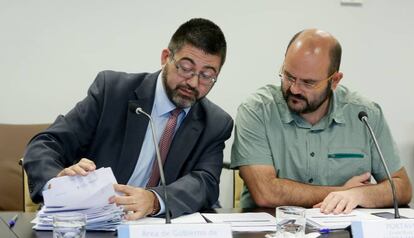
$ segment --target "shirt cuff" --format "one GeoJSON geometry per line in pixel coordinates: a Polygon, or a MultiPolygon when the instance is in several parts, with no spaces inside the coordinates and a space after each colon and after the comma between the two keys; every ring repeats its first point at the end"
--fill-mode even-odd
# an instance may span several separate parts
{"type": "Polygon", "coordinates": [[[165,206],[164,202],[160,196],[159,196],[157,192],[153,190],[148,190],[152,192],[156,195],[156,196],[158,200],[160,205],[160,209],[158,213],[152,216],[157,216],[161,215],[165,213],[165,206]]]}

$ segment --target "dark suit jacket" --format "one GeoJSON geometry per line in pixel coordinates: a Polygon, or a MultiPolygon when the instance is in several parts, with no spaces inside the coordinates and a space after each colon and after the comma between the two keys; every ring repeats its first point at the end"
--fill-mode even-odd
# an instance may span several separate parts
{"type": "MultiPolygon", "coordinates": [[[[76,105],[67,115],[58,117],[50,128],[34,137],[28,145],[24,158],[24,166],[29,178],[29,188],[32,199],[36,202],[42,202],[42,189],[46,182],[57,175],[61,170],[74,164],[82,158],[87,158],[93,160],[98,168],[103,167],[111,167],[119,184],[126,184],[133,172],[137,162],[148,124],[148,119],[143,115],[138,115],[128,110],[128,105],[132,103],[139,104],[149,114],[152,110],[157,76],[160,72],[152,73],[131,74],[109,71],[104,71],[99,74],[89,89],[87,97],[76,105]]],[[[171,216],[176,217],[185,213],[191,213],[204,208],[209,208],[217,201],[219,193],[219,181],[223,158],[224,143],[230,136],[233,125],[233,121],[230,116],[216,105],[205,98],[194,104],[177,131],[172,142],[164,167],[169,197],[171,216]]],[[[164,199],[162,187],[157,187],[153,189],[164,199]]]]}

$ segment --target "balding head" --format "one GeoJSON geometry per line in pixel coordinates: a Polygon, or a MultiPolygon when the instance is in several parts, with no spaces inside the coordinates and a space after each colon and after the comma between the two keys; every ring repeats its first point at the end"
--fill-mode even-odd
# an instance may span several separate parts
{"type": "Polygon", "coordinates": [[[289,43],[286,51],[285,56],[286,58],[290,54],[302,54],[303,56],[307,56],[315,58],[323,58],[328,57],[330,63],[328,68],[327,74],[330,75],[339,70],[341,58],[341,47],[338,41],[329,33],[321,30],[315,29],[306,29],[295,34],[289,43]]]}

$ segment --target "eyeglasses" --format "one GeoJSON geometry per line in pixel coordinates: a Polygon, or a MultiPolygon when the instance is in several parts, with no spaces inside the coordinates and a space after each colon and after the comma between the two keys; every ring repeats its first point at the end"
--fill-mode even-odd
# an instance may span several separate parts
{"type": "Polygon", "coordinates": [[[201,85],[211,87],[217,80],[217,76],[216,72],[212,69],[208,69],[204,71],[201,71],[198,73],[193,69],[193,65],[190,61],[186,60],[182,60],[178,61],[175,59],[173,53],[170,57],[173,62],[177,70],[178,75],[186,79],[190,79],[194,77],[196,75],[201,85]]]}
{"type": "Polygon", "coordinates": [[[298,87],[304,90],[310,90],[320,88],[322,84],[322,82],[327,81],[328,81],[333,77],[336,72],[335,72],[330,76],[327,78],[323,80],[318,81],[314,80],[307,79],[305,80],[295,78],[292,76],[287,75],[286,73],[281,71],[279,74],[279,76],[282,82],[285,82],[290,86],[294,84],[298,87]]]}

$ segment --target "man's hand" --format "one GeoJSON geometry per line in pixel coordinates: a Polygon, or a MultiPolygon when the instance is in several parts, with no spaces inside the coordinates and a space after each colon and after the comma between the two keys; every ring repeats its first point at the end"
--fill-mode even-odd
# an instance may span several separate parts
{"type": "Polygon", "coordinates": [[[131,214],[127,213],[125,216],[125,219],[130,220],[135,220],[146,216],[152,213],[154,209],[154,204],[156,198],[156,196],[153,192],[140,188],[124,185],[115,184],[114,187],[115,191],[120,192],[124,194],[123,196],[114,196],[109,199],[109,203],[114,203],[118,206],[122,205],[126,212],[130,211],[134,212],[131,214]]]}
{"type": "Polygon", "coordinates": [[[336,214],[345,213],[350,213],[356,206],[360,205],[361,200],[361,196],[358,191],[351,189],[353,188],[370,184],[371,173],[367,172],[360,175],[355,176],[350,179],[343,185],[344,191],[340,191],[332,192],[327,195],[323,201],[313,206],[315,208],[320,208],[321,213],[329,214],[331,213],[336,214]]]}
{"type": "Polygon", "coordinates": [[[95,170],[96,168],[96,166],[93,161],[90,160],[85,158],[82,158],[78,163],[71,166],[62,170],[57,176],[57,177],[64,176],[69,176],[80,175],[85,176],[90,172],[95,170]]]}
{"type": "Polygon", "coordinates": [[[334,214],[349,213],[356,207],[361,204],[362,198],[361,190],[355,189],[351,189],[343,191],[332,192],[320,203],[317,204],[313,207],[319,208],[322,213],[328,214],[332,213],[334,214]]]}
{"type": "Polygon", "coordinates": [[[368,172],[365,173],[360,175],[358,175],[353,177],[346,182],[343,186],[345,189],[349,189],[355,187],[361,186],[369,184],[371,184],[370,182],[371,174],[368,172]]]}

